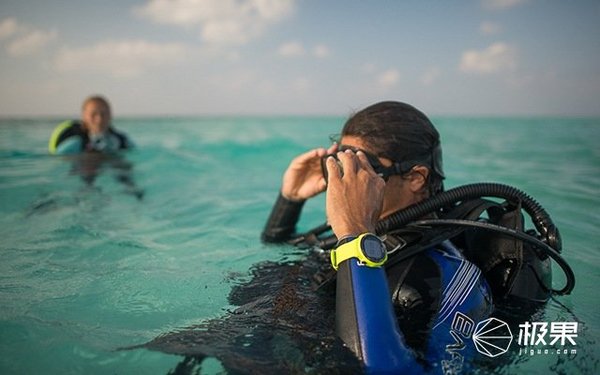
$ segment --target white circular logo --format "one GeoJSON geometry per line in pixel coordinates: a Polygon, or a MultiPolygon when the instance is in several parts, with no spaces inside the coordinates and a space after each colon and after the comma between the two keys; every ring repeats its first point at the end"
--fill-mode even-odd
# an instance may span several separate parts
{"type": "Polygon", "coordinates": [[[506,353],[512,341],[513,337],[512,333],[507,323],[495,318],[489,318],[478,323],[472,337],[472,339],[478,352],[489,357],[496,357],[502,354],[506,353]]]}

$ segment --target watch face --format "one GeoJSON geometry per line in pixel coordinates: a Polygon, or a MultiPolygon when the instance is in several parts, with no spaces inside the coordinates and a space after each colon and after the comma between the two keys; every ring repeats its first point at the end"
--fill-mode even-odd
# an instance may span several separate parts
{"type": "Polygon", "coordinates": [[[373,262],[380,262],[384,260],[386,255],[386,251],[380,239],[373,235],[369,235],[362,238],[361,247],[362,251],[366,258],[373,262]]]}

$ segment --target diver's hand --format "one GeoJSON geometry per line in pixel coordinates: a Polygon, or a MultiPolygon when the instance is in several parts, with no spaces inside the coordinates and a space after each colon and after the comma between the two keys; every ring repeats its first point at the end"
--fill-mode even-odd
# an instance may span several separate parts
{"type": "Polygon", "coordinates": [[[314,149],[298,156],[292,161],[284,174],[281,192],[285,198],[294,201],[301,201],[312,197],[322,192],[326,189],[326,182],[323,176],[320,161],[323,156],[333,153],[337,151],[337,144],[333,144],[329,149],[321,148],[314,149]]]}
{"type": "Polygon", "coordinates": [[[384,180],[374,172],[365,154],[360,151],[356,154],[349,150],[337,154],[345,173],[341,176],[339,167],[332,157],[327,160],[327,167],[329,179],[327,188],[326,207],[328,221],[337,237],[341,238],[351,235],[357,235],[367,232],[374,233],[378,219],[382,211],[385,184],[384,180]]]}

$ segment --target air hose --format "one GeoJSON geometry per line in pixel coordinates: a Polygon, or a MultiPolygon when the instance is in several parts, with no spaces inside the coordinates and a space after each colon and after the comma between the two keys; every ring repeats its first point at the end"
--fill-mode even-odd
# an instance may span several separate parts
{"type": "Polygon", "coordinates": [[[543,241],[558,252],[562,249],[561,237],[557,228],[544,208],[530,196],[518,189],[510,186],[496,183],[477,183],[457,187],[438,194],[424,201],[408,207],[393,214],[380,221],[377,225],[376,230],[378,234],[386,233],[391,230],[400,228],[432,212],[436,212],[444,208],[462,201],[479,198],[483,196],[502,198],[511,202],[521,202],[522,207],[530,216],[534,225],[542,237],[543,241]]]}

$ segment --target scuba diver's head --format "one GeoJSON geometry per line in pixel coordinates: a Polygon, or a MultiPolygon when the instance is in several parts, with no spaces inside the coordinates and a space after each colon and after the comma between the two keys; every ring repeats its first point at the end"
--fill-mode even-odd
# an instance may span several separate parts
{"type": "Polygon", "coordinates": [[[439,133],[424,113],[409,105],[401,102],[387,101],[372,105],[354,114],[345,124],[342,130],[340,148],[344,148],[344,139],[359,139],[364,145],[363,149],[384,160],[388,167],[394,167],[394,169],[388,169],[388,176],[395,175],[403,176],[420,167],[427,167],[426,184],[429,195],[435,195],[443,190],[443,181],[444,177],[439,133]]]}
{"type": "Polygon", "coordinates": [[[82,103],[82,110],[81,119],[84,126],[90,137],[102,135],[108,132],[112,119],[110,106],[107,100],[101,96],[90,96],[82,103]]]}

